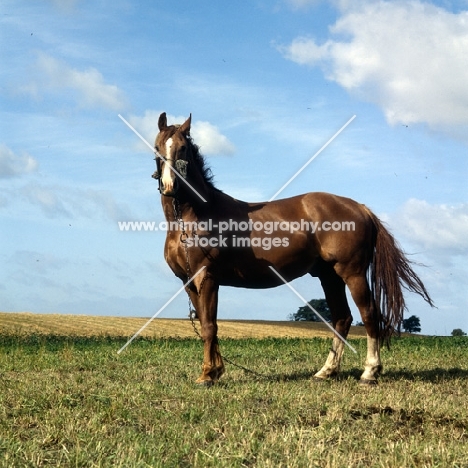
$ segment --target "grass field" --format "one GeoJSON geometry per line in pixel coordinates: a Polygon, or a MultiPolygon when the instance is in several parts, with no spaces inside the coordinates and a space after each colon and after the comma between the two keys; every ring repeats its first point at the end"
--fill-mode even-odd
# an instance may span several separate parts
{"type": "Polygon", "coordinates": [[[365,339],[351,340],[360,354],[345,352],[342,375],[334,381],[314,382],[310,378],[323,363],[331,342],[320,338],[224,338],[221,343],[224,356],[257,372],[253,375],[228,364],[227,373],[215,387],[209,389],[196,387],[193,382],[199,374],[202,354],[201,342],[195,338],[144,337],[136,340],[121,354],[116,353],[135,329],[119,337],[107,333],[71,334],[49,333],[23,329],[5,330],[3,323],[0,338],[0,466],[165,467],[193,466],[250,467],[286,466],[295,467],[397,467],[468,466],[468,338],[407,337],[393,341],[392,348],[382,352],[385,371],[377,387],[367,387],[358,384],[365,353],[365,339]]]}

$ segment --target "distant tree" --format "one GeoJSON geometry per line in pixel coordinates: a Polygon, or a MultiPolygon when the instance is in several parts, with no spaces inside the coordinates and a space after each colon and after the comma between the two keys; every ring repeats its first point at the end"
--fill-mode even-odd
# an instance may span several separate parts
{"type": "Polygon", "coordinates": [[[357,321],[355,324],[355,326],[364,326],[364,323],[361,321],[357,321]]]}
{"type": "Polygon", "coordinates": [[[464,336],[468,335],[461,329],[459,328],[455,329],[451,332],[451,335],[455,337],[456,336],[464,336]]]}
{"type": "MultiPolygon", "coordinates": [[[[304,305],[305,306],[300,307],[296,313],[290,315],[289,319],[293,321],[307,321],[320,322],[321,320],[309,307],[304,305]]],[[[308,302],[323,318],[329,322],[331,322],[331,312],[325,299],[313,299],[308,302]]]]}
{"type": "Polygon", "coordinates": [[[409,319],[404,319],[402,322],[403,330],[406,332],[413,333],[417,333],[421,332],[421,327],[420,320],[417,316],[413,315],[408,318],[409,319]]]}

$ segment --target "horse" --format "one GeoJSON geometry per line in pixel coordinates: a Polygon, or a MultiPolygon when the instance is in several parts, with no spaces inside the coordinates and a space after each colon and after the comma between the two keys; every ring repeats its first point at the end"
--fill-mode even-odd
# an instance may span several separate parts
{"type": "Polygon", "coordinates": [[[425,287],[391,233],[368,207],[349,198],[323,192],[312,192],[284,199],[253,203],[237,200],[215,187],[212,173],[200,151],[190,135],[191,116],[182,124],[168,126],[165,112],[159,116],[155,148],[157,170],[153,176],[159,180],[162,207],[168,227],[164,249],[164,257],[172,271],[183,283],[193,305],[195,318],[199,320],[204,348],[201,374],[195,383],[209,387],[217,382],[225,370],[217,336],[218,291],[220,286],[260,289],[275,287],[307,274],[319,278],[331,313],[334,335],[331,349],[323,367],[315,373],[314,379],[324,380],[337,375],[352,319],[345,288],[348,288],[361,316],[367,334],[367,354],[360,383],[375,384],[382,369],[380,350],[383,343],[389,341],[403,319],[405,301],[402,291],[403,287],[419,295],[433,307],[433,302],[425,287]],[[337,229],[345,225],[354,229],[337,229]]]}

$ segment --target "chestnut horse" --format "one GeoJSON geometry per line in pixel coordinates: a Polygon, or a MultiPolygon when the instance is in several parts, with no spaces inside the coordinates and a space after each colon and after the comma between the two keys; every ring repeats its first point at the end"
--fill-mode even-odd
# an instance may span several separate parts
{"type": "MultiPolygon", "coordinates": [[[[383,340],[387,340],[402,320],[405,306],[402,287],[419,294],[433,307],[432,301],[426,289],[392,236],[378,219],[366,206],[348,198],[322,192],[310,193],[271,202],[250,203],[238,200],[214,187],[210,170],[190,136],[191,116],[181,125],[167,125],[166,113],[159,116],[155,150],[158,171],[153,176],[158,179],[163,210],[168,226],[164,252],[166,261],[176,276],[186,283],[193,279],[186,288],[201,326],[201,334],[204,344],[202,372],[196,383],[209,386],[216,382],[225,370],[217,339],[218,290],[220,285],[248,288],[270,288],[284,284],[276,272],[287,281],[309,274],[320,279],[331,314],[333,328],[346,339],[352,320],[345,291],[347,286],[359,311],[367,333],[367,355],[361,383],[375,383],[381,370],[380,347],[383,340]],[[349,227],[341,230],[330,229],[340,226],[349,227]],[[286,229],[291,225],[298,229],[286,229]]],[[[326,379],[338,373],[345,343],[335,334],[330,352],[323,367],[315,374],[315,378],[326,379]]]]}

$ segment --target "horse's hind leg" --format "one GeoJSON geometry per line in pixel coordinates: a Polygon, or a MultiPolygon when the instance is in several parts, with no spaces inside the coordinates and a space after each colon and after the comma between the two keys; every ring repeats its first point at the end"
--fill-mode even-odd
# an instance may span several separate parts
{"type": "MultiPolygon", "coordinates": [[[[347,300],[344,281],[337,274],[331,266],[325,265],[319,275],[318,275],[324,291],[328,306],[331,312],[333,327],[343,338],[346,338],[352,322],[352,317],[347,300]]],[[[333,338],[331,350],[323,367],[316,373],[314,377],[320,379],[325,379],[338,373],[342,356],[344,349],[344,342],[335,334],[333,338]]]]}
{"type": "Polygon", "coordinates": [[[365,275],[356,275],[347,278],[346,283],[350,291],[354,301],[359,309],[367,334],[367,355],[365,365],[365,369],[361,377],[361,382],[373,384],[377,382],[377,377],[382,369],[380,357],[379,323],[375,304],[365,275]]]}

